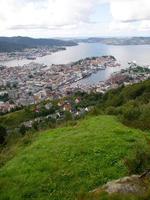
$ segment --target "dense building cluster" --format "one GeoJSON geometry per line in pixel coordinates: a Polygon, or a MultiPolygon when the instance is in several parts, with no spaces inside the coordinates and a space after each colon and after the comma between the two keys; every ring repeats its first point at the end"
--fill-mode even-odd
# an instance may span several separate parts
{"type": "MultiPolygon", "coordinates": [[[[18,106],[24,105],[35,104],[43,100],[50,99],[56,99],[66,95],[68,86],[71,89],[71,84],[87,76],[89,76],[93,73],[97,72],[99,70],[105,70],[106,67],[113,67],[117,66],[116,59],[112,56],[104,56],[100,57],[96,57],[83,59],[76,62],[63,65],[57,65],[47,66],[42,64],[38,64],[33,62],[27,65],[21,66],[23,67],[18,66],[14,67],[6,67],[4,66],[0,68],[0,87],[2,92],[8,95],[8,101],[5,99],[4,103],[1,97],[1,107],[5,105],[5,110],[9,110],[8,106],[9,107],[13,105],[18,106]],[[11,103],[7,103],[11,101],[11,103]]],[[[73,89],[76,90],[76,88],[73,89]]]]}
{"type": "Polygon", "coordinates": [[[120,71],[112,74],[109,79],[103,82],[100,82],[95,85],[89,85],[83,84],[85,85],[78,84],[74,87],[68,86],[67,90],[71,92],[75,91],[76,90],[82,90],[82,91],[90,93],[91,92],[104,93],[111,89],[114,89],[119,87],[123,85],[130,85],[136,83],[138,83],[145,80],[150,79],[150,67],[149,65],[145,66],[139,66],[136,64],[131,62],[130,64],[129,62],[129,68],[125,69],[123,69],[120,71]]]}
{"type": "Polygon", "coordinates": [[[63,65],[54,65],[49,66],[32,62],[28,65],[12,67],[6,67],[4,66],[0,67],[0,112],[3,113],[8,112],[16,108],[33,104],[36,104],[44,100],[51,100],[58,99],[78,91],[104,93],[110,89],[116,88],[122,85],[122,84],[127,85],[139,82],[150,78],[150,66],[138,66],[134,63],[130,63],[130,67],[126,69],[123,69],[119,72],[113,74],[109,79],[104,82],[100,82],[95,85],[90,85],[78,84],[74,85],[74,83],[79,81],[79,80],[91,75],[99,70],[104,70],[108,67],[114,67],[118,66],[116,59],[112,56],[103,56],[101,57],[95,57],[83,59],[76,62],[71,63],[63,65]]]}

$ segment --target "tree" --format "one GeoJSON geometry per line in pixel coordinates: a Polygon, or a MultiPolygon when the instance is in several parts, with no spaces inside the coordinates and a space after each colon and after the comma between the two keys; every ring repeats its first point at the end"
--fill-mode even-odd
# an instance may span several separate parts
{"type": "Polygon", "coordinates": [[[0,144],[4,144],[5,143],[5,139],[7,134],[6,128],[1,125],[0,126],[0,144]]]}
{"type": "Polygon", "coordinates": [[[38,122],[35,121],[32,126],[33,126],[33,127],[37,132],[38,128],[38,122]]]}
{"type": "Polygon", "coordinates": [[[72,120],[72,114],[70,112],[66,111],[64,112],[65,118],[66,121],[72,120]]]}
{"type": "Polygon", "coordinates": [[[19,132],[23,135],[25,135],[25,134],[27,130],[28,129],[24,126],[26,125],[21,125],[20,130],[19,128],[19,132]]]}

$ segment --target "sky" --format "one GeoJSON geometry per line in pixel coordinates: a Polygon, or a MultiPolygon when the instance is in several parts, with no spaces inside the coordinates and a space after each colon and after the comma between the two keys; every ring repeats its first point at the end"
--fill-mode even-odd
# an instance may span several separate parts
{"type": "Polygon", "coordinates": [[[27,36],[39,38],[62,37],[108,37],[115,36],[113,37],[144,36],[150,36],[150,0],[0,0],[0,36],[27,36]]]}

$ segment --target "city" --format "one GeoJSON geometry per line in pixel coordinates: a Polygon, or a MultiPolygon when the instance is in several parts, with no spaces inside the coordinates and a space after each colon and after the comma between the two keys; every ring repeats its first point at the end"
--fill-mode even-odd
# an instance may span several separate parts
{"type": "MultiPolygon", "coordinates": [[[[119,66],[115,58],[111,56],[104,56],[100,57],[96,57],[83,59],[66,65],[55,65],[49,66],[42,64],[35,63],[33,62],[27,65],[14,67],[8,67],[2,66],[0,69],[0,85],[1,91],[0,96],[8,96],[8,102],[5,98],[5,102],[1,102],[0,107],[3,110],[8,111],[17,106],[23,106],[37,103],[43,100],[50,99],[56,99],[61,97],[67,95],[67,91],[72,88],[71,84],[85,77],[92,75],[92,73],[95,73],[100,70],[105,70],[106,67],[114,67],[119,66]]],[[[75,86],[73,90],[76,90],[75,86]]]]}
{"type": "Polygon", "coordinates": [[[130,68],[122,70],[111,75],[111,77],[107,80],[94,85],[78,84],[78,81],[87,77],[100,70],[105,70],[106,68],[119,66],[116,59],[112,56],[103,56],[101,57],[96,57],[88,58],[84,59],[64,65],[55,65],[49,66],[42,64],[35,63],[33,62],[27,65],[22,66],[10,67],[0,66],[0,73],[0,109],[1,113],[9,112],[14,109],[18,107],[26,106],[39,103],[44,100],[50,100],[59,99],[77,91],[82,91],[90,93],[94,91],[98,93],[104,93],[111,89],[117,88],[123,84],[127,85],[140,82],[140,81],[150,79],[150,71],[149,66],[144,66],[142,67],[138,66],[134,63],[130,63],[130,68]],[[138,70],[134,70],[135,67],[138,70]],[[75,81],[77,83],[74,85],[75,81]]]}

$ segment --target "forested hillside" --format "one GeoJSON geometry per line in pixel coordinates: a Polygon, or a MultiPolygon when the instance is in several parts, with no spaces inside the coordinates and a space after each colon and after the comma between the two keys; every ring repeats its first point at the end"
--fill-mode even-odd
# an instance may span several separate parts
{"type": "Polygon", "coordinates": [[[66,41],[54,39],[38,39],[26,37],[0,37],[0,52],[6,52],[19,51],[24,49],[25,48],[33,48],[46,46],[50,47],[63,46],[73,46],[78,44],[72,41],[66,41]]]}

